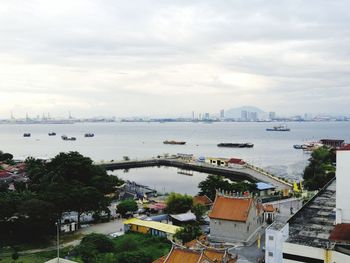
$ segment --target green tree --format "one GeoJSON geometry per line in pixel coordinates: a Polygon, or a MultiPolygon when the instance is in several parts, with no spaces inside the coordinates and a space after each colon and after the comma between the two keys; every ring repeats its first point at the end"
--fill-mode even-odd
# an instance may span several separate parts
{"type": "Polygon", "coordinates": [[[311,155],[308,166],[304,170],[303,179],[304,177],[304,187],[309,190],[317,190],[321,188],[329,181],[335,176],[335,160],[336,162],[335,150],[324,146],[314,150],[311,155]]]}
{"type": "Polygon", "coordinates": [[[186,195],[180,195],[182,194],[172,192],[167,198],[166,203],[167,207],[166,208],[167,213],[174,214],[184,213],[190,210],[191,210],[193,203],[193,199],[191,196],[184,194],[186,195]]]}
{"type": "Polygon", "coordinates": [[[117,205],[117,211],[123,216],[121,217],[125,217],[126,213],[129,212],[133,212],[137,211],[138,207],[136,202],[135,201],[131,199],[128,199],[121,202],[117,205]]]}
{"type": "Polygon", "coordinates": [[[179,230],[175,233],[174,237],[182,241],[183,244],[197,238],[198,237],[202,234],[200,227],[197,225],[185,225],[184,227],[179,230]]]}
{"type": "Polygon", "coordinates": [[[202,219],[205,214],[207,210],[205,206],[201,204],[197,204],[192,207],[192,211],[195,215],[198,222],[202,221],[202,219]]]}

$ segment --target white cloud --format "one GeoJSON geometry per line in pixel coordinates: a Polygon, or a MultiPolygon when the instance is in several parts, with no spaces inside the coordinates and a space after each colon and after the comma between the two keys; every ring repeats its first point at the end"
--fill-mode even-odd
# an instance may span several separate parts
{"type": "Polygon", "coordinates": [[[58,1],[32,0],[24,1],[15,0],[0,2],[0,95],[5,102],[0,107],[0,116],[8,116],[9,111],[16,109],[21,115],[28,111],[34,114],[50,111],[57,114],[65,114],[68,108],[78,115],[143,115],[161,113],[180,113],[194,110],[213,111],[243,104],[250,104],[286,113],[297,111],[350,111],[347,101],[350,97],[349,80],[349,27],[350,17],[346,14],[349,7],[348,1],[304,1],[298,0],[274,1],[173,1],[139,0],[132,1],[96,0],[58,1]]]}

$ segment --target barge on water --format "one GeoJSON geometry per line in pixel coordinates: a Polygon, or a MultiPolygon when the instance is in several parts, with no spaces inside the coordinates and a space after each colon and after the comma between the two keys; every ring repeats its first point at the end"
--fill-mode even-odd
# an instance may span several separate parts
{"type": "Polygon", "coordinates": [[[237,148],[251,148],[255,145],[251,143],[220,143],[216,146],[220,147],[237,148]]]}
{"type": "Polygon", "coordinates": [[[173,141],[175,140],[170,141],[166,140],[167,141],[163,141],[163,144],[179,145],[185,145],[186,143],[187,142],[181,141],[173,141]]]}

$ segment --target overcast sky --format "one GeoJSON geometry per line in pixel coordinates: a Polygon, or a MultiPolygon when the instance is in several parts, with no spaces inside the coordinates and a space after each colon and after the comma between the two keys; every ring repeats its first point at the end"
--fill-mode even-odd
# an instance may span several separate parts
{"type": "Polygon", "coordinates": [[[250,0],[232,1],[226,0],[172,1],[61,0],[0,0],[0,117],[9,117],[11,111],[18,117],[26,114],[35,115],[49,112],[53,116],[67,116],[69,109],[74,116],[122,116],[189,113],[193,112],[212,112],[244,105],[252,105],[282,114],[311,112],[350,113],[350,1],[310,0],[268,0],[264,1],[250,0]]]}

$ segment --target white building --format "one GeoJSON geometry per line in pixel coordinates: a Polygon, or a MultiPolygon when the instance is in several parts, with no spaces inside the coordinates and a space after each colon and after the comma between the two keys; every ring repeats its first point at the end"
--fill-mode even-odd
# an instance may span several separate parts
{"type": "Polygon", "coordinates": [[[265,261],[270,263],[281,262],[293,263],[298,262],[328,263],[345,263],[350,262],[350,179],[350,146],[346,146],[337,151],[337,163],[336,180],[334,179],[330,182],[295,214],[290,218],[285,226],[276,227],[273,225],[266,230],[266,245],[265,261]],[[279,246],[283,241],[283,247],[279,246]]]}

